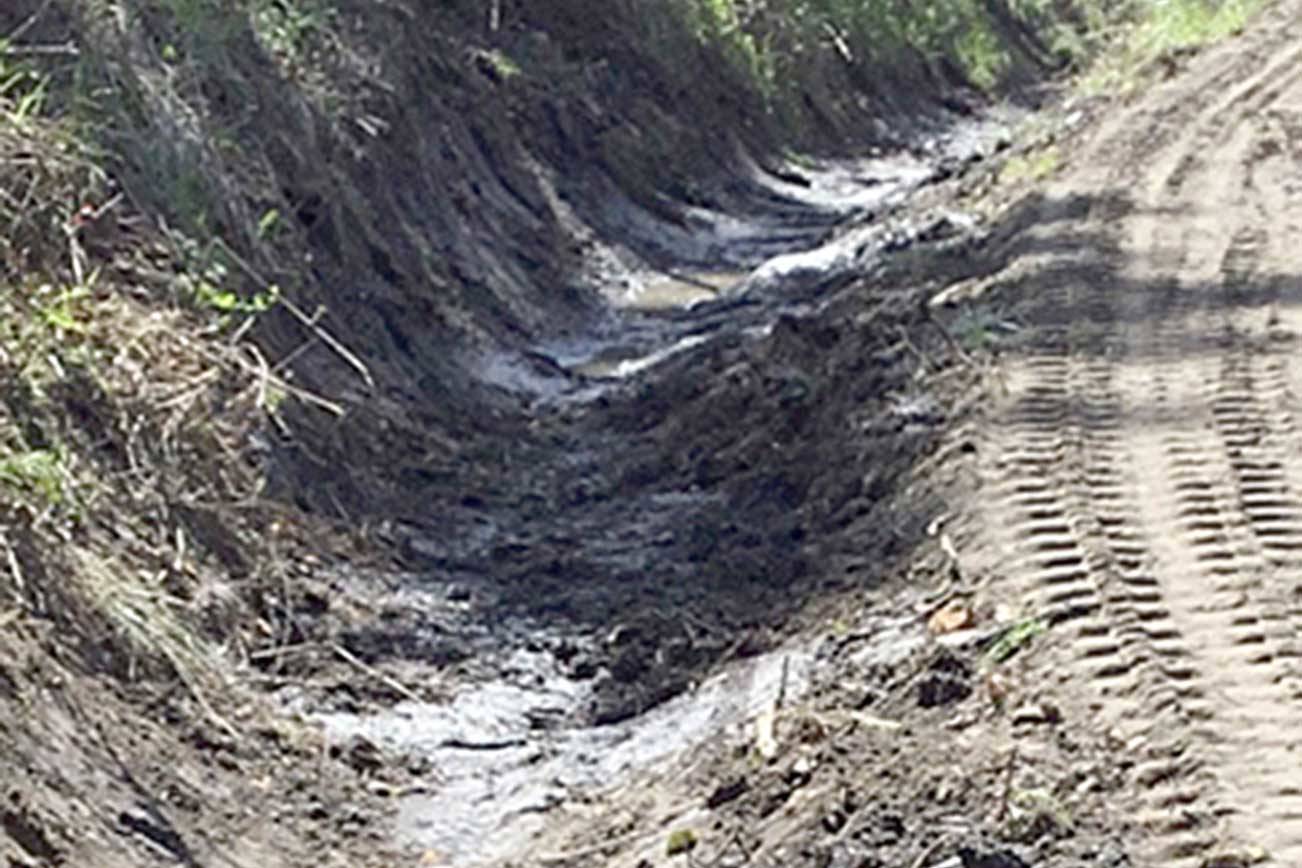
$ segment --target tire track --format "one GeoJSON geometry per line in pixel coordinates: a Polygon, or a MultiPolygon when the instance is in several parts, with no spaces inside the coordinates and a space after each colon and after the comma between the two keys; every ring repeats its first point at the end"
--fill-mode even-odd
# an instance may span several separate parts
{"type": "MultiPolygon", "coordinates": [[[[1186,151],[1161,162],[1146,184],[1149,208],[1169,214],[1187,214],[1174,290],[1149,311],[1146,330],[1135,330],[1134,356],[1153,346],[1160,354],[1160,393],[1138,381],[1133,387],[1136,415],[1143,406],[1159,406],[1158,423],[1138,427],[1133,444],[1138,486],[1149,493],[1139,504],[1175,620],[1196,651],[1197,665],[1210,701],[1195,752],[1198,766],[1211,776],[1208,795],[1175,809],[1161,804],[1146,818],[1150,828],[1166,836],[1157,849],[1168,858],[1194,857],[1216,842],[1261,846],[1286,865],[1302,861],[1302,811],[1292,786],[1293,722],[1301,719],[1277,664],[1295,646],[1293,622],[1266,553],[1277,545],[1295,545],[1302,528],[1290,521],[1302,505],[1282,481],[1283,461],[1270,453],[1270,425],[1258,397],[1246,316],[1266,299],[1248,297],[1243,288],[1258,285],[1255,271],[1268,242],[1264,226],[1271,216],[1257,199],[1248,170],[1258,137],[1249,118],[1297,86],[1299,75],[1285,72],[1295,53],[1276,64],[1221,104],[1230,110],[1185,136],[1186,151]]],[[[1146,249],[1143,238],[1127,252],[1134,258],[1169,257],[1169,241],[1146,249]]]]}
{"type": "MultiPolygon", "coordinates": [[[[1144,160],[1109,163],[1106,202],[1134,190],[1131,207],[1100,209],[1062,231],[1082,248],[1049,258],[1035,352],[1006,364],[1010,406],[989,437],[1007,459],[996,466],[1002,481],[1005,540],[1015,544],[1007,564],[1019,591],[1034,593],[1040,612],[1071,638],[1075,672],[1094,686],[1095,706],[1132,747],[1140,826],[1151,834],[1153,861],[1191,865],[1217,847],[1262,845],[1279,864],[1302,864],[1302,779],[1295,762],[1302,745],[1302,638],[1302,441],[1294,421],[1302,407],[1302,363],[1295,360],[1302,328],[1302,293],[1288,294],[1283,274],[1296,273],[1302,227],[1289,218],[1301,208],[1302,40],[1285,28],[1259,37],[1244,58],[1228,53],[1158,107],[1128,112],[1101,140],[1094,157],[1130,148],[1144,160]],[[1125,121],[1150,123],[1160,117],[1169,131],[1134,149],[1142,135],[1125,129],[1125,121]]],[[[1100,183],[1099,164],[1087,168],[1053,192],[1063,202],[1100,183]]],[[[1295,3],[1278,6],[1276,20],[1291,22],[1295,3]]]]}

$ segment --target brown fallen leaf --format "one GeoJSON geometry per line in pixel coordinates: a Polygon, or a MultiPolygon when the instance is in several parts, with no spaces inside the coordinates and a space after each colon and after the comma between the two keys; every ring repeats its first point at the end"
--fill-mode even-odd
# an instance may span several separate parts
{"type": "Polygon", "coordinates": [[[928,629],[934,634],[940,635],[950,633],[972,626],[975,620],[973,612],[969,607],[959,604],[952,604],[938,610],[932,614],[928,621],[928,629]]]}

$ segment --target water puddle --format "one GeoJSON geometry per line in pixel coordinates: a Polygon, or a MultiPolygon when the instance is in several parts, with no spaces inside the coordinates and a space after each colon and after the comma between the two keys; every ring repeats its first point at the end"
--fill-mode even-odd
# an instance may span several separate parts
{"type": "Polygon", "coordinates": [[[336,713],[321,716],[329,738],[338,741],[360,734],[380,745],[429,756],[438,777],[435,792],[404,797],[397,818],[404,842],[453,858],[456,865],[486,861],[518,848],[545,821],[544,812],[586,790],[608,786],[727,727],[755,717],[776,698],[784,680],[788,699],[804,694],[809,684],[814,655],[803,650],[760,656],[710,678],[693,691],[666,702],[634,720],[608,726],[555,730],[541,728],[539,723],[584,703],[588,686],[560,675],[549,655],[520,651],[510,665],[520,676],[515,683],[500,681],[467,687],[445,705],[403,703],[382,714],[366,717],[336,713]]]}
{"type": "MultiPolygon", "coordinates": [[[[550,638],[535,625],[485,625],[493,636],[529,637],[498,665],[493,679],[465,685],[445,704],[405,703],[373,715],[328,714],[321,717],[332,741],[360,735],[394,751],[426,756],[435,772],[428,791],[399,799],[398,834],[404,843],[441,854],[448,865],[477,866],[524,853],[553,808],[629,782],[635,774],[660,765],[752,720],[775,700],[785,681],[785,699],[795,702],[817,684],[828,653],[865,661],[898,659],[916,648],[923,635],[913,619],[872,619],[871,629],[856,632],[855,644],[810,643],[731,664],[696,687],[632,719],[600,728],[574,726],[594,703],[593,680],[578,681],[546,649],[550,638]]],[[[630,210],[628,233],[641,232],[673,261],[699,264],[668,273],[621,262],[605,271],[609,314],[584,334],[563,336],[527,351],[476,358],[477,375],[510,391],[557,401],[588,400],[666,361],[718,338],[763,336],[782,314],[816,305],[886,251],[964,228],[961,215],[931,227],[879,219],[936,176],[936,159],[898,155],[857,161],[810,163],[765,177],[767,196],[755,213],[744,217],[689,209],[682,227],[664,228],[662,220],[642,226],[630,210]]],[[[654,554],[651,539],[688,530],[691,511],[672,503],[651,512],[662,524],[649,533],[642,515],[635,533],[609,541],[609,552],[590,542],[597,557],[632,568],[654,554]]],[[[619,527],[631,505],[614,502],[590,513],[606,527],[619,527]]],[[[597,541],[603,534],[566,529],[597,541]]]]}
{"type": "Polygon", "coordinates": [[[615,308],[638,311],[659,311],[690,308],[702,303],[718,299],[747,277],[747,273],[737,271],[715,272],[694,272],[659,274],[646,281],[630,282],[630,285],[608,295],[615,308]]]}
{"type": "Polygon", "coordinates": [[[703,335],[687,335],[669,346],[644,354],[618,346],[606,348],[591,358],[570,366],[570,370],[588,377],[600,379],[620,379],[629,377],[648,369],[675,355],[705,342],[708,338],[703,335]]]}
{"type": "MultiPolygon", "coordinates": [[[[587,702],[590,682],[577,682],[562,673],[550,653],[520,650],[506,663],[502,680],[466,686],[446,704],[404,703],[375,715],[327,714],[319,716],[332,742],[361,735],[388,749],[429,757],[436,779],[429,792],[404,796],[399,802],[398,830],[402,843],[440,854],[449,865],[476,866],[520,852],[546,822],[549,809],[616,785],[729,729],[746,725],[771,705],[782,691],[786,703],[796,702],[811,689],[819,664],[820,652],[808,645],[753,657],[725,668],[696,687],[626,722],[600,727],[555,728],[550,723],[587,702]]],[[[915,649],[923,637],[913,619],[881,619],[874,629],[874,641],[853,655],[871,662],[898,660],[915,649]]]]}

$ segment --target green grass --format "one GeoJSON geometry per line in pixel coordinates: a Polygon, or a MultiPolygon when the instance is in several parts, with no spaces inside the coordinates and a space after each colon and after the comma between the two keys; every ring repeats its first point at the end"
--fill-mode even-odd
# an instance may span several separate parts
{"type": "Polygon", "coordinates": [[[38,449],[0,457],[0,484],[10,489],[21,498],[33,494],[52,506],[63,500],[63,485],[66,474],[64,467],[65,457],[61,450],[47,449],[38,449]]]}
{"type": "Polygon", "coordinates": [[[958,71],[974,87],[992,92],[1013,79],[1029,63],[1064,63],[1089,71],[1080,79],[1086,92],[1127,90],[1143,81],[1156,62],[1241,31],[1263,0],[1006,0],[1008,15],[1035,35],[1015,47],[1006,27],[982,0],[934,0],[925,4],[904,0],[776,0],[759,7],[726,0],[682,0],[677,6],[696,39],[720,52],[737,71],[768,100],[771,112],[794,118],[800,114],[797,104],[809,94],[835,99],[832,89],[836,68],[870,74],[889,73],[907,80],[942,69],[958,71]]]}
{"type": "Polygon", "coordinates": [[[1143,4],[1115,48],[1103,54],[1080,81],[1081,87],[1087,94],[1127,92],[1141,85],[1159,62],[1241,32],[1253,14],[1264,5],[1264,0],[1160,0],[1143,4]]]}
{"type": "Polygon", "coordinates": [[[1047,631],[1048,624],[1040,618],[1026,618],[1008,627],[984,654],[983,663],[989,665],[1003,663],[1047,631]]]}
{"type": "Polygon", "coordinates": [[[926,3],[898,0],[784,0],[769,4],[762,15],[750,20],[732,0],[688,0],[684,7],[699,38],[722,46],[725,54],[762,89],[777,101],[797,95],[819,71],[811,60],[822,54],[845,66],[907,64],[919,70],[944,59],[957,66],[974,86],[992,89],[1002,82],[1014,61],[984,3],[973,0],[936,0],[926,3]]]}
{"type": "Polygon", "coordinates": [[[1057,147],[1051,146],[1010,157],[1000,170],[999,177],[1001,183],[1011,183],[1021,181],[1041,181],[1049,177],[1058,169],[1062,162],[1061,154],[1057,147]]]}

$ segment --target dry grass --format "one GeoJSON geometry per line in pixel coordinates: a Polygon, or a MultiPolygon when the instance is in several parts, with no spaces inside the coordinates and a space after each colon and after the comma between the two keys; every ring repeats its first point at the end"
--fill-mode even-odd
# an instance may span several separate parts
{"type": "Polygon", "coordinates": [[[209,697],[228,688],[226,671],[251,648],[280,641],[288,629],[275,614],[289,608],[285,562],[276,554],[275,509],[261,500],[268,438],[277,436],[277,404],[289,394],[312,398],[281,378],[244,336],[255,313],[206,307],[193,289],[205,279],[192,242],[136,211],[63,124],[37,115],[19,92],[0,97],[0,499],[0,609],[8,618],[53,621],[63,642],[80,647],[84,664],[127,678],[178,677],[209,722],[231,732],[209,697]]]}

